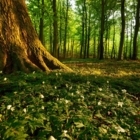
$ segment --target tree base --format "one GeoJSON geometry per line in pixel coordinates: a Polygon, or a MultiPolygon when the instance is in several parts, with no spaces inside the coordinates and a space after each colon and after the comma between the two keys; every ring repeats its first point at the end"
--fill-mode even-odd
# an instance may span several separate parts
{"type": "Polygon", "coordinates": [[[73,72],[73,70],[68,67],[60,62],[60,61],[55,58],[48,52],[46,50],[42,44],[41,44],[39,40],[37,40],[35,44],[37,44],[36,47],[34,47],[26,49],[22,46],[14,46],[15,49],[9,53],[6,52],[1,55],[3,59],[0,60],[2,60],[1,64],[1,68],[3,71],[3,73],[11,73],[17,71],[31,72],[34,71],[41,71],[50,72],[54,70],[61,70],[67,72],[73,72]]]}

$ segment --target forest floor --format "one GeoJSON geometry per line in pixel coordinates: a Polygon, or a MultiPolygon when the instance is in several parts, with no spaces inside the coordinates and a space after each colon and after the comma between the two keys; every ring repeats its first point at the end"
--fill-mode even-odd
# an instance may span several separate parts
{"type": "Polygon", "coordinates": [[[140,61],[134,61],[130,60],[126,61],[108,60],[102,60],[86,59],[88,60],[81,59],[77,59],[75,60],[69,60],[62,62],[64,63],[73,69],[82,74],[86,74],[99,75],[103,76],[118,77],[134,75],[140,75],[140,61]]]}
{"type": "Polygon", "coordinates": [[[18,72],[7,75],[0,72],[0,139],[38,139],[45,140],[50,137],[49,140],[54,137],[59,140],[66,137],[69,140],[84,140],[91,139],[98,140],[102,139],[139,140],[140,136],[140,61],[126,61],[104,60],[100,61],[91,59],[82,60],[76,59],[78,60],[67,60],[62,62],[72,68],[76,73],[67,73],[59,71],[55,71],[51,73],[37,72],[28,73],[18,72]]]}
{"type": "Polygon", "coordinates": [[[69,59],[63,62],[63,63],[70,67],[79,74],[84,75],[90,76],[90,75],[98,77],[98,83],[99,81],[101,85],[106,81],[110,81],[110,83],[111,87],[117,90],[125,89],[130,93],[134,95],[136,95],[140,97],[140,62],[139,60],[135,61],[129,60],[122,61],[112,60],[103,60],[85,59],[86,60],[82,59],[70,60],[69,59]]]}

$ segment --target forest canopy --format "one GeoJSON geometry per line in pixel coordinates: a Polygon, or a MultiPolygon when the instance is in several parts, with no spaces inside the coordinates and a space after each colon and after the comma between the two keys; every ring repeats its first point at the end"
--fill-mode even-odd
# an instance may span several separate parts
{"type": "Polygon", "coordinates": [[[53,1],[47,0],[38,1],[30,0],[31,1],[26,0],[31,18],[34,26],[38,34],[41,41],[45,46],[54,56],[62,58],[71,58],[75,57],[82,58],[97,58],[101,59],[105,58],[118,59],[138,59],[140,56],[140,50],[138,49],[140,44],[139,33],[140,17],[139,13],[140,9],[140,4],[139,0],[127,0],[129,1],[121,0],[123,1],[115,0],[96,0],[92,1],[88,0],[51,0],[53,1]],[[56,47],[57,56],[54,51],[56,47]]]}

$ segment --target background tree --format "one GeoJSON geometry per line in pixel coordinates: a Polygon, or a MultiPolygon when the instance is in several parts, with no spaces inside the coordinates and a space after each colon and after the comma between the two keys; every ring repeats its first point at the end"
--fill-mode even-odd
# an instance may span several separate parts
{"type": "Polygon", "coordinates": [[[102,0],[101,3],[101,17],[100,30],[100,37],[99,50],[99,59],[103,59],[104,55],[103,57],[104,51],[104,44],[103,40],[104,34],[104,30],[105,26],[104,28],[105,22],[105,9],[106,1],[108,0],[102,0]]]}
{"type": "MultiPolygon", "coordinates": [[[[57,9],[58,39],[58,53],[61,59],[65,53],[65,58],[74,57],[87,58],[93,56],[95,58],[99,58],[99,55],[102,54],[102,51],[99,50],[101,46],[100,44],[101,38],[101,15],[102,11],[101,2],[103,1],[96,0],[92,1],[88,0],[75,0],[75,6],[73,1],[68,0],[68,5],[66,0],[57,0],[56,3],[57,9]]],[[[137,0],[129,0],[125,5],[125,18],[126,22],[125,25],[126,27],[124,31],[124,38],[122,51],[121,51],[120,46],[121,41],[122,37],[120,37],[122,28],[122,24],[121,12],[120,8],[122,4],[120,3],[123,1],[104,0],[105,3],[104,8],[104,22],[103,41],[103,58],[114,58],[118,57],[120,52],[117,50],[119,50],[123,53],[121,54],[122,58],[127,59],[128,57],[132,58],[133,50],[133,42],[135,21],[137,0]]],[[[44,40],[45,46],[53,55],[53,38],[55,37],[53,33],[53,25],[54,17],[52,5],[52,0],[44,0],[44,40]]],[[[31,0],[27,2],[30,13],[31,18],[39,37],[39,29],[42,8],[41,4],[41,0],[40,0],[40,4],[38,7],[38,1],[31,0]]],[[[138,59],[139,57],[139,49],[138,51],[138,59]]],[[[139,43],[139,40],[136,41],[139,43]]]]}
{"type": "Polygon", "coordinates": [[[138,47],[137,40],[138,34],[140,23],[140,0],[137,0],[137,7],[135,19],[135,27],[133,41],[133,58],[135,61],[138,57],[138,47]]]}
{"type": "Polygon", "coordinates": [[[125,34],[125,0],[121,0],[121,29],[120,40],[119,51],[118,56],[118,60],[121,60],[122,58],[123,49],[125,34]]]}
{"type": "Polygon", "coordinates": [[[56,0],[53,0],[52,4],[53,12],[53,54],[57,59],[58,57],[58,48],[59,50],[58,46],[59,48],[58,43],[58,23],[57,10],[57,5],[56,0]]]}
{"type": "Polygon", "coordinates": [[[41,0],[41,4],[40,3],[40,0],[38,0],[39,6],[40,4],[41,6],[40,11],[41,16],[40,17],[39,30],[39,38],[42,44],[44,44],[44,9],[45,7],[44,0],[41,0]]]}

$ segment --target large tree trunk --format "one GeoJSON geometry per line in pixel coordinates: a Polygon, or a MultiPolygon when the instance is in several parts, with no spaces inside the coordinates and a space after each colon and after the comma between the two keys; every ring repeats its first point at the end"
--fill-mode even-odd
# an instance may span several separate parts
{"type": "Polygon", "coordinates": [[[49,72],[50,71],[56,69],[63,69],[66,71],[73,71],[55,58],[48,53],[46,50],[39,40],[37,35],[33,27],[29,16],[27,10],[25,2],[25,0],[0,0],[0,70],[1,70],[6,73],[10,73],[16,71],[22,71],[29,72],[35,70],[40,70],[49,72]]]}

